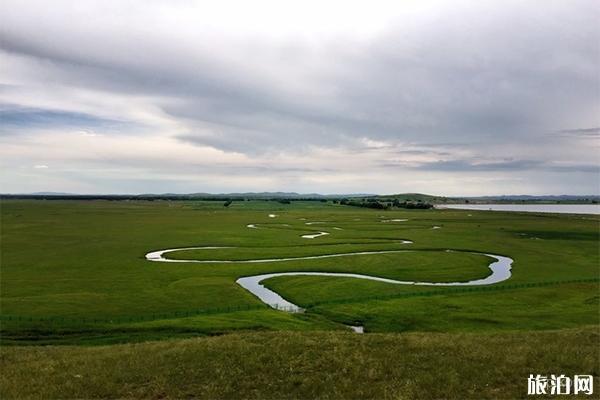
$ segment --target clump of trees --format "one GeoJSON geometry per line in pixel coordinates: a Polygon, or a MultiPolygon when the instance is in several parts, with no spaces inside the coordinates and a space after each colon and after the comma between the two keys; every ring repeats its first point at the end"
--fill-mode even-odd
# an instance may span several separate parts
{"type": "Polygon", "coordinates": [[[397,200],[394,200],[393,205],[393,206],[398,208],[413,209],[429,209],[433,208],[433,205],[429,203],[421,202],[423,201],[411,202],[407,201],[401,202],[397,200]]]}
{"type": "Polygon", "coordinates": [[[379,202],[378,200],[370,198],[366,200],[355,200],[341,199],[340,202],[341,205],[346,205],[360,207],[378,209],[387,209],[389,205],[379,202]]]}
{"type": "Polygon", "coordinates": [[[418,209],[428,209],[433,208],[433,204],[422,202],[421,200],[413,201],[400,201],[399,199],[395,199],[389,202],[384,202],[376,198],[356,199],[349,199],[345,198],[340,200],[339,199],[339,204],[344,205],[368,208],[378,209],[383,210],[393,208],[418,209]]]}

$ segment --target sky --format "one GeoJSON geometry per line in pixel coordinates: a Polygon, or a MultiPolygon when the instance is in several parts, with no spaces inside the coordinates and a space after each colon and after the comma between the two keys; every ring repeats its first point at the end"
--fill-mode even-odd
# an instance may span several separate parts
{"type": "Polygon", "coordinates": [[[600,194],[600,6],[596,0],[348,1],[159,1],[155,0],[91,1],[54,1],[3,0],[0,4],[0,193],[25,193],[45,191],[96,194],[293,191],[303,193],[393,193],[416,192],[451,196],[517,194],[600,194]]]}

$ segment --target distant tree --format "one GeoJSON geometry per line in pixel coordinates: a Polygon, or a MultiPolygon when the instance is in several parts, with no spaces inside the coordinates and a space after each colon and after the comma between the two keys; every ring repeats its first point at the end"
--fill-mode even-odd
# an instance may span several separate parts
{"type": "Polygon", "coordinates": [[[416,201],[405,201],[403,202],[396,202],[394,206],[399,208],[412,209],[429,209],[433,207],[433,205],[429,203],[420,202],[416,201]]]}
{"type": "Polygon", "coordinates": [[[340,203],[340,204],[358,207],[368,208],[379,209],[387,209],[388,205],[385,204],[378,201],[363,201],[351,200],[344,202],[343,199],[340,203]]]}

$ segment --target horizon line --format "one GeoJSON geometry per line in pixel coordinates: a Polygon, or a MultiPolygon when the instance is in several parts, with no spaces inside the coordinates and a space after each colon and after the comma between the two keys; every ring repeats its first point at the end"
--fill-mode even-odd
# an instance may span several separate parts
{"type": "Polygon", "coordinates": [[[477,195],[434,195],[425,193],[415,192],[387,193],[363,193],[359,192],[349,193],[327,193],[311,192],[307,193],[278,191],[266,191],[258,192],[254,191],[244,192],[222,192],[218,193],[206,192],[192,192],[178,193],[174,192],[152,193],[81,193],[65,192],[47,191],[49,192],[39,191],[41,192],[19,193],[0,193],[0,196],[200,196],[204,195],[209,196],[257,195],[282,195],[305,196],[339,197],[348,196],[364,197],[371,196],[379,196],[383,197],[388,196],[415,195],[419,195],[432,197],[459,198],[521,197],[600,197],[600,194],[513,194],[477,195]]]}

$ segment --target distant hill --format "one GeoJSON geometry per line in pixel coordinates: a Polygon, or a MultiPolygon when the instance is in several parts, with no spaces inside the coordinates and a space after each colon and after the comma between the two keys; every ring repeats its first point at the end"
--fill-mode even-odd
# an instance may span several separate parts
{"type": "Polygon", "coordinates": [[[448,198],[445,197],[430,195],[426,194],[418,193],[403,193],[399,194],[379,195],[375,196],[381,200],[385,200],[396,199],[400,201],[416,201],[427,202],[432,203],[442,201],[448,198]]]}

